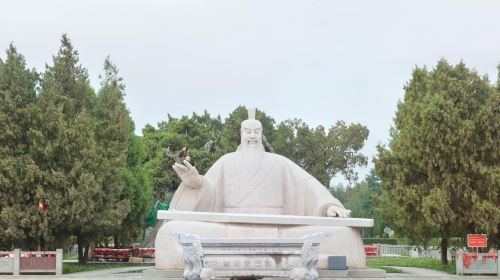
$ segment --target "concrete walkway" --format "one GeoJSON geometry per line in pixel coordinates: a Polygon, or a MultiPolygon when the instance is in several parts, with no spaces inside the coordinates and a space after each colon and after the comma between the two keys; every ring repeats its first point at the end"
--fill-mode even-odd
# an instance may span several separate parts
{"type": "MultiPolygon", "coordinates": [[[[154,268],[152,267],[127,267],[125,268],[119,268],[98,270],[68,274],[62,276],[48,275],[24,275],[20,276],[4,275],[0,275],[0,280],[11,279],[37,279],[41,280],[56,279],[66,279],[70,280],[89,279],[116,280],[143,279],[142,270],[154,268]]],[[[386,279],[395,280],[421,280],[425,279],[448,280],[481,280],[500,279],[498,276],[461,276],[451,275],[444,272],[421,268],[405,267],[394,267],[401,269],[403,273],[388,273],[386,279]]],[[[373,278],[371,279],[364,279],[367,280],[381,280],[381,278],[373,278]]],[[[362,280],[359,278],[349,280],[362,280]]]]}
{"type": "Polygon", "coordinates": [[[23,275],[19,276],[5,275],[0,275],[0,280],[9,279],[38,279],[42,280],[55,279],[69,279],[73,280],[84,279],[94,279],[113,280],[140,279],[144,279],[142,276],[142,270],[149,269],[153,268],[155,266],[145,266],[143,267],[129,267],[97,270],[67,274],[61,276],[49,275],[23,275]]]}
{"type": "Polygon", "coordinates": [[[387,279],[401,279],[410,280],[434,279],[443,280],[447,279],[460,280],[472,280],[479,279],[483,280],[492,279],[496,279],[496,280],[500,279],[498,276],[461,276],[449,274],[445,272],[434,270],[422,268],[410,267],[400,267],[390,266],[399,269],[403,272],[401,273],[391,273],[387,274],[387,279]]]}

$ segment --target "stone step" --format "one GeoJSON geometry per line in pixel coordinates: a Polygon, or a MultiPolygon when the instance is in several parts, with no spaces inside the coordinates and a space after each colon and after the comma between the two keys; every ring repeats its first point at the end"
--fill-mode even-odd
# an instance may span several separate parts
{"type": "MultiPolygon", "coordinates": [[[[385,270],[372,268],[364,268],[360,269],[356,268],[345,270],[318,270],[319,280],[326,280],[342,278],[385,278],[386,274],[385,270]]],[[[142,271],[144,279],[158,279],[179,280],[183,280],[183,271],[179,270],[166,270],[148,269],[142,271]]],[[[274,278],[271,280],[290,280],[287,278],[274,278]]],[[[268,279],[272,279],[270,278],[265,278],[262,280],[268,279]]]]}

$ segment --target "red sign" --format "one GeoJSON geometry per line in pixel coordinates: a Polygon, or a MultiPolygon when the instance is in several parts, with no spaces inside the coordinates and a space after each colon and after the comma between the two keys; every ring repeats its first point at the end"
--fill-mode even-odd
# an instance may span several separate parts
{"type": "Polygon", "coordinates": [[[366,256],[379,256],[379,247],[376,245],[364,245],[365,252],[366,256]]]}
{"type": "Polygon", "coordinates": [[[487,247],[487,238],[486,234],[467,234],[467,246],[470,247],[487,247]]]}

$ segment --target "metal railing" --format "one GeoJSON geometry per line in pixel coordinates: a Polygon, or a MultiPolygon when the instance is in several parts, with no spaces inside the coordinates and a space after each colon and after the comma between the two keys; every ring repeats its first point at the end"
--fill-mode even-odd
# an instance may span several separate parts
{"type": "Polygon", "coordinates": [[[377,244],[375,245],[379,246],[379,251],[380,255],[386,255],[393,254],[395,255],[410,256],[411,246],[407,245],[402,245],[382,244],[377,244]]]}
{"type": "Polygon", "coordinates": [[[14,275],[19,275],[22,273],[36,273],[40,272],[44,273],[48,272],[52,272],[58,275],[62,275],[62,249],[58,249],[55,251],[22,251],[19,249],[14,249],[13,251],[5,252],[0,252],[1,257],[0,260],[0,272],[5,273],[11,273],[14,275]]]}

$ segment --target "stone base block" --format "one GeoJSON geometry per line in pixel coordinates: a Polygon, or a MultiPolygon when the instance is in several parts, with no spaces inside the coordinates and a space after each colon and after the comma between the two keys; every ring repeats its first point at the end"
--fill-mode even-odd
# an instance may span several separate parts
{"type": "Polygon", "coordinates": [[[349,270],[348,275],[349,278],[385,278],[386,274],[385,270],[381,269],[370,268],[367,268],[363,269],[355,269],[349,270]]]}
{"type": "Polygon", "coordinates": [[[327,238],[322,240],[319,246],[319,257],[317,265],[317,269],[328,269],[328,256],[346,256],[346,267],[355,268],[362,268],[366,267],[366,259],[364,247],[359,229],[350,227],[340,226],[301,226],[279,225],[257,224],[239,224],[184,221],[170,220],[163,224],[157,234],[155,244],[155,265],[157,269],[164,270],[182,270],[184,266],[183,249],[179,242],[179,238],[177,233],[181,232],[195,234],[203,238],[281,238],[301,238],[305,235],[320,232],[325,232],[331,235],[327,238]]]}
{"type": "MultiPolygon", "coordinates": [[[[365,268],[363,269],[334,270],[318,270],[319,278],[321,280],[326,280],[342,278],[385,278],[386,274],[385,270],[372,268],[365,268]]],[[[184,280],[183,275],[183,271],[179,270],[168,270],[148,269],[143,271],[143,278],[148,279],[157,279],[180,280],[184,280]]]]}

